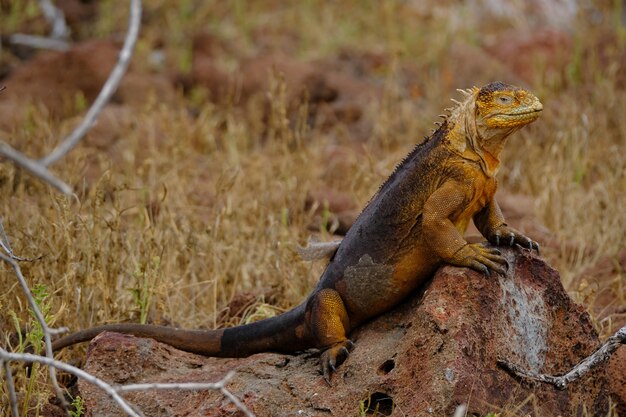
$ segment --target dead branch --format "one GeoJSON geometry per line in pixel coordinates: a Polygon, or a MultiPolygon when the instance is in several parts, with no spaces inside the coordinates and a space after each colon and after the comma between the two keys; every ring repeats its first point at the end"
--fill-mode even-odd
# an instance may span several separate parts
{"type": "Polygon", "coordinates": [[[70,31],[66,23],[65,17],[62,11],[58,8],[49,0],[39,0],[38,2],[44,16],[52,26],[50,37],[54,39],[65,39],[69,38],[70,31]]]}
{"type": "Polygon", "coordinates": [[[141,18],[141,0],[131,0],[130,8],[129,27],[124,44],[119,56],[118,62],[108,78],[98,96],[88,111],[85,117],[77,128],[48,155],[41,159],[39,163],[46,167],[56,162],[68,153],[84,136],[91,127],[102,109],[108,102],[116,90],[120,82],[128,67],[136,41],[138,36],[141,18]]]}
{"type": "Polygon", "coordinates": [[[571,370],[562,376],[555,376],[538,373],[526,370],[516,364],[511,363],[503,359],[498,359],[498,364],[505,369],[518,377],[534,380],[554,385],[557,389],[562,390],[566,389],[569,384],[579,379],[593,368],[609,360],[612,355],[618,348],[622,344],[626,344],[626,325],[620,329],[612,336],[607,339],[605,343],[592,354],[584,359],[571,370]]]}
{"type": "Polygon", "coordinates": [[[9,352],[0,347],[0,366],[4,370],[10,405],[13,417],[19,417],[13,376],[10,367],[10,362],[15,361],[47,365],[52,385],[62,405],[66,411],[68,405],[62,390],[58,384],[56,376],[56,369],[62,370],[84,379],[105,391],[124,411],[128,415],[134,417],[140,416],[119,394],[123,392],[134,391],[143,391],[153,389],[202,390],[207,389],[218,390],[248,417],[255,417],[242,402],[225,387],[234,374],[233,372],[228,373],[223,379],[214,383],[164,383],[138,384],[114,387],[100,379],[80,369],[63,362],[54,359],[51,342],[51,335],[67,332],[67,328],[60,328],[56,329],[49,327],[27,284],[26,280],[22,273],[17,260],[22,258],[15,256],[0,219],[0,246],[6,253],[0,252],[0,259],[6,262],[12,267],[32,311],[40,325],[43,332],[45,347],[45,356],[23,353],[9,352]]]}
{"type": "MultiPolygon", "coordinates": [[[[43,315],[34,299],[18,264],[17,261],[1,252],[0,253],[0,259],[10,264],[13,269],[21,287],[28,301],[30,307],[40,325],[44,335],[44,341],[46,354],[46,358],[53,359],[53,352],[51,342],[51,335],[56,334],[61,334],[67,332],[67,328],[52,329],[48,326],[43,315]]],[[[64,406],[67,406],[63,393],[56,379],[56,372],[54,367],[49,367],[49,373],[52,385],[58,398],[64,406]]]]}
{"type": "Polygon", "coordinates": [[[9,145],[3,142],[0,142],[0,155],[12,161],[18,166],[52,186],[64,194],[69,195],[73,193],[72,187],[55,176],[44,166],[34,160],[29,158],[9,145]]]}
{"type": "Polygon", "coordinates": [[[43,49],[61,51],[65,51],[69,49],[69,42],[59,39],[17,33],[9,36],[8,40],[11,44],[18,45],[22,45],[37,49],[43,49]]]}
{"type": "Polygon", "coordinates": [[[44,256],[42,255],[35,258],[26,258],[18,256],[14,254],[7,236],[3,226],[3,220],[4,219],[0,218],[0,247],[13,259],[17,261],[21,261],[30,262],[35,261],[40,259],[44,256]]]}
{"type": "MultiPolygon", "coordinates": [[[[30,354],[28,353],[13,353],[0,348],[0,358],[5,364],[5,370],[9,361],[17,361],[27,363],[39,363],[47,366],[51,369],[58,369],[70,373],[87,381],[97,386],[107,393],[124,411],[128,415],[134,417],[140,417],[140,415],[134,410],[128,404],[111,385],[92,375],[80,369],[73,366],[49,357],[30,354]]],[[[14,412],[14,417],[19,417],[18,413],[14,412]]],[[[17,411],[15,404],[11,406],[17,411]]]]}
{"type": "Polygon", "coordinates": [[[38,49],[45,49],[61,51],[65,51],[70,48],[67,39],[69,39],[70,31],[66,23],[65,17],[62,11],[58,8],[49,0],[39,0],[38,3],[43,15],[50,24],[52,28],[49,37],[45,37],[18,33],[11,35],[8,39],[11,44],[23,45],[38,49]]]}
{"type": "Polygon", "coordinates": [[[225,388],[225,386],[235,374],[235,371],[230,371],[219,381],[214,383],[154,383],[136,384],[121,386],[116,386],[115,389],[118,392],[143,391],[148,390],[204,390],[208,389],[213,390],[218,390],[226,397],[241,411],[248,417],[254,417],[253,413],[234,395],[230,391],[225,388]]]}
{"type": "Polygon", "coordinates": [[[19,415],[17,405],[17,399],[12,375],[9,363],[4,361],[5,360],[0,360],[5,373],[5,377],[7,382],[7,389],[9,393],[9,401],[11,408],[12,414],[14,417],[19,415]]]}
{"type": "Polygon", "coordinates": [[[235,396],[225,387],[229,380],[234,376],[234,372],[230,372],[220,380],[213,383],[157,383],[135,384],[123,386],[112,386],[106,382],[80,369],[66,363],[48,357],[24,353],[13,353],[0,348],[0,361],[4,366],[12,410],[15,417],[20,416],[17,412],[16,398],[12,380],[12,375],[8,365],[10,361],[17,361],[27,363],[38,363],[70,373],[98,387],[107,393],[129,417],[137,417],[141,415],[136,411],[121,397],[121,393],[134,391],[161,390],[218,390],[232,402],[246,417],[254,417],[253,413],[235,396]]]}
{"type": "MultiPolygon", "coordinates": [[[[94,123],[101,110],[108,102],[116,90],[128,67],[138,37],[141,18],[141,0],[130,0],[130,9],[129,26],[123,47],[120,53],[118,61],[108,78],[99,94],[82,121],[71,134],[66,137],[51,153],[36,161],[24,155],[4,142],[0,142],[0,155],[12,161],[21,168],[32,174],[51,185],[66,195],[72,195],[72,188],[47,170],[48,166],[58,161],[77,145],[94,123]]],[[[40,5],[48,18],[58,19],[58,15],[48,7],[56,9],[62,15],[48,0],[41,0],[40,5]]],[[[56,42],[53,38],[48,41],[56,42]]],[[[63,47],[60,44],[56,46],[63,47]]]]}

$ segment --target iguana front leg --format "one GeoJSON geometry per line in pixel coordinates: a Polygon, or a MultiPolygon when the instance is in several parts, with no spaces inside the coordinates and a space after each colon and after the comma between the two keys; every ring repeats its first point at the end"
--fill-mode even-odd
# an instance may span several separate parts
{"type": "Polygon", "coordinates": [[[475,215],[473,219],[476,226],[487,240],[491,243],[497,246],[504,245],[512,246],[516,244],[531,250],[535,249],[539,254],[539,244],[531,239],[522,234],[514,228],[509,227],[506,223],[496,199],[492,198],[491,202],[475,215]]]}
{"type": "Polygon", "coordinates": [[[451,219],[463,212],[466,204],[469,186],[455,181],[449,181],[431,195],[424,205],[422,216],[422,228],[425,241],[434,253],[438,255],[444,262],[454,265],[468,267],[489,275],[490,269],[502,274],[506,272],[507,261],[496,248],[490,248],[478,243],[470,244],[465,240],[451,219]]]}

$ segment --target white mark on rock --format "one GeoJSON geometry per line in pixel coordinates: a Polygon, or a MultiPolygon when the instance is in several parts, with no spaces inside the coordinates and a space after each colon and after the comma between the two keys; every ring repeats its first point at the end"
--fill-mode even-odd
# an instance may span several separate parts
{"type": "Polygon", "coordinates": [[[531,288],[520,286],[515,277],[515,258],[513,254],[507,251],[505,255],[510,265],[510,271],[505,278],[498,274],[498,280],[503,293],[501,300],[503,308],[509,319],[511,326],[506,332],[511,335],[506,343],[511,349],[515,353],[525,360],[530,371],[540,372],[544,365],[547,348],[547,336],[548,318],[543,297],[531,288]]]}
{"type": "Polygon", "coordinates": [[[451,383],[453,382],[454,378],[454,371],[450,368],[446,368],[444,372],[444,375],[447,381],[451,383]]]}

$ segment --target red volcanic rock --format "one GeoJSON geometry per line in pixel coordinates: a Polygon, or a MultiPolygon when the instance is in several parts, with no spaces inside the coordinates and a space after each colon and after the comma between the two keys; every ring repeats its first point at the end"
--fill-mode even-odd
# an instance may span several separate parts
{"type": "MultiPolygon", "coordinates": [[[[52,117],[61,118],[71,116],[82,110],[78,105],[80,93],[87,105],[94,101],[118,60],[121,44],[112,40],[92,40],[76,44],[69,50],[64,52],[52,51],[43,52],[16,68],[3,83],[7,87],[0,99],[0,111],[3,115],[0,126],[7,128],[19,125],[27,112],[29,105],[45,108],[52,117]]],[[[153,74],[139,74],[130,68],[112,99],[113,103],[119,104],[124,103],[138,105],[145,103],[152,93],[162,104],[175,100],[175,93],[172,85],[165,77],[153,74]]]]}
{"type": "MultiPolygon", "coordinates": [[[[503,249],[511,267],[507,276],[486,276],[467,269],[443,266],[424,290],[390,312],[361,327],[350,335],[357,346],[332,379],[332,387],[327,386],[318,373],[318,356],[310,351],[294,356],[265,353],[241,359],[208,358],[184,352],[151,340],[110,333],[100,335],[90,344],[85,370],[111,383],[120,384],[155,382],[215,382],[232,369],[237,373],[226,387],[259,417],[304,416],[356,416],[363,409],[378,410],[379,415],[450,416],[459,404],[468,404],[468,415],[482,415],[514,407],[518,415],[580,416],[584,407],[595,415],[605,415],[608,408],[607,380],[604,367],[597,368],[562,392],[549,385],[519,381],[497,366],[497,358],[505,358],[528,369],[553,374],[562,374],[596,349],[599,342],[589,317],[583,308],[572,301],[564,290],[557,272],[540,259],[523,250],[503,249]]],[[[126,398],[147,416],[222,416],[243,415],[217,391],[148,391],[125,394],[126,398]]],[[[119,414],[119,409],[105,394],[87,382],[79,381],[79,389],[91,416],[119,414]]]]}
{"type": "MultiPolygon", "coordinates": [[[[597,320],[605,323],[607,333],[612,334],[622,327],[626,325],[626,304],[622,301],[626,299],[626,288],[623,284],[623,272],[626,268],[626,250],[622,250],[614,256],[601,258],[598,262],[583,272],[573,280],[572,288],[578,288],[583,294],[590,292],[594,295],[587,297],[589,301],[588,307],[597,320]]],[[[607,373],[609,377],[609,388],[612,400],[616,405],[619,415],[626,415],[626,361],[626,347],[622,346],[616,352],[607,365],[607,373]]]]}
{"type": "Polygon", "coordinates": [[[506,31],[495,37],[485,45],[486,51],[505,65],[509,66],[514,75],[528,82],[536,81],[538,76],[545,80],[560,79],[564,74],[572,54],[572,37],[565,32],[552,29],[545,29],[531,32],[526,31],[520,32],[506,31]]]}
{"type": "Polygon", "coordinates": [[[609,389],[613,403],[615,404],[617,413],[621,416],[626,415],[626,346],[621,346],[609,361],[607,367],[607,374],[609,382],[609,389]]]}
{"type": "Polygon", "coordinates": [[[277,94],[277,83],[281,84],[280,89],[284,87],[284,97],[281,92],[279,98],[288,109],[287,113],[291,123],[296,123],[295,118],[299,117],[302,104],[307,102],[307,123],[325,128],[340,124],[349,125],[351,134],[356,138],[365,138],[371,129],[371,121],[364,120],[368,104],[373,100],[380,98],[382,89],[369,74],[357,73],[356,69],[345,63],[339,64],[338,60],[314,61],[302,61],[280,51],[263,51],[253,56],[244,57],[233,46],[209,33],[199,33],[193,40],[193,55],[189,74],[176,76],[178,82],[188,93],[195,87],[203,87],[207,92],[210,99],[217,102],[225,101],[236,104],[244,104],[253,99],[274,100],[278,97],[268,97],[269,93],[277,94]],[[237,69],[228,68],[234,63],[237,69]]]}

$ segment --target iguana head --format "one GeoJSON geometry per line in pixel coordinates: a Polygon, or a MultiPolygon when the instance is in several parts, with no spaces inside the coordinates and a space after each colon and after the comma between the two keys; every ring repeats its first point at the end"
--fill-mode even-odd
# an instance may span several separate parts
{"type": "Polygon", "coordinates": [[[508,129],[523,126],[536,120],[539,116],[543,108],[541,102],[530,92],[521,88],[500,82],[493,82],[482,87],[476,94],[476,123],[479,130],[486,129],[508,129]]]}
{"type": "Polygon", "coordinates": [[[450,115],[445,117],[449,131],[447,135],[447,143],[454,151],[467,159],[478,160],[486,173],[492,175],[497,171],[499,164],[499,155],[508,137],[523,126],[537,120],[543,108],[539,100],[530,92],[521,88],[500,82],[493,82],[480,88],[475,87],[467,90],[457,90],[465,95],[465,99],[461,102],[453,100],[457,105],[450,110],[450,115]]]}

